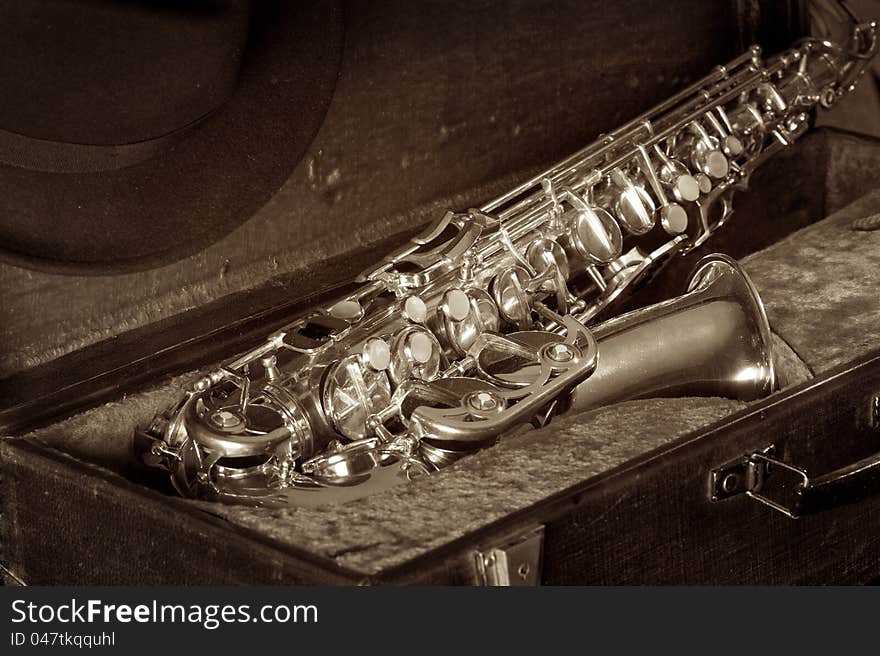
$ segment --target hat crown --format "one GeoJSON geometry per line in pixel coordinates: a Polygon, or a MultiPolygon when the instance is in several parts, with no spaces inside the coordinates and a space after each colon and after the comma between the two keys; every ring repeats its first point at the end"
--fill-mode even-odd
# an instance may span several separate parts
{"type": "Polygon", "coordinates": [[[5,99],[0,106],[0,129],[30,138],[76,144],[113,145],[136,143],[161,137],[199,120],[223,104],[235,88],[251,10],[251,0],[192,0],[185,2],[126,1],[92,2],[0,0],[0,41],[5,55],[0,60],[0,83],[5,99]]]}

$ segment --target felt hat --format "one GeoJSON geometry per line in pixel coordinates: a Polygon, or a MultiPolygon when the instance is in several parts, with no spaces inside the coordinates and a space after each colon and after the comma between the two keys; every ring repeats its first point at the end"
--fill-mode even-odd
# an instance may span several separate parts
{"type": "Polygon", "coordinates": [[[103,274],[149,268],[173,261],[207,247],[253,215],[281,187],[305,152],[321,124],[331,99],[341,60],[344,28],[339,3],[233,0],[42,0],[35,2],[0,0],[0,249],[0,260],[26,267],[81,274],[103,274]]]}

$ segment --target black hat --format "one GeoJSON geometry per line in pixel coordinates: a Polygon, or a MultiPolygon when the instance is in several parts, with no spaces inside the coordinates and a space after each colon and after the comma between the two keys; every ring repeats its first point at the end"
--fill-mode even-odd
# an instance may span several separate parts
{"type": "Polygon", "coordinates": [[[343,32],[341,9],[335,2],[276,2],[241,0],[42,0],[38,2],[0,1],[0,258],[22,266],[88,274],[143,269],[182,258],[217,240],[254,214],[288,178],[321,125],[333,93],[342,54],[343,32]]]}

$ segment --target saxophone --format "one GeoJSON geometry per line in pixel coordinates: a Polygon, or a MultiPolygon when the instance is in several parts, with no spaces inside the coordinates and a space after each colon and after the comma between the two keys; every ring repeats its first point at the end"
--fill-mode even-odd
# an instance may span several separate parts
{"type": "Polygon", "coordinates": [[[732,196],[763,161],[807,132],[814,107],[829,108],[854,86],[878,48],[876,23],[860,22],[849,12],[851,31],[847,46],[812,37],[765,61],[757,45],[654,108],[481,207],[444,215],[355,279],[350,292],[301,316],[248,352],[205,373],[135,441],[145,463],[168,471],[174,487],[183,496],[239,503],[320,505],[354,499],[438,470],[522,427],[542,426],[564,411],[581,411],[623,399],[668,395],[722,395],[749,401],[767,394],[775,387],[769,326],[757,291],[735,262],[717,253],[699,262],[682,296],[600,322],[639,283],[648,280],[667,260],[702,245],[732,214],[732,196]]]}

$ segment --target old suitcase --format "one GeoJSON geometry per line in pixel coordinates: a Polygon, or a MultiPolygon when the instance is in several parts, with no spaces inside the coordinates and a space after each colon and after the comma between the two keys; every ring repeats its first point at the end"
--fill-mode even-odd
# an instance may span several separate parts
{"type": "MultiPolygon", "coordinates": [[[[2,392],[2,565],[7,582],[30,584],[335,584],[858,583],[878,576],[880,500],[872,496],[880,481],[880,344],[877,340],[880,231],[868,230],[880,210],[880,141],[835,129],[818,129],[755,174],[732,219],[705,247],[674,263],[633,301],[635,305],[675,295],[699,255],[716,250],[741,259],[767,305],[784,389],[752,404],[716,398],[645,399],[559,419],[543,429],[512,437],[429,478],[366,499],[328,508],[260,509],[184,500],[132,458],[132,433],[171,400],[195,369],[243,350],[308,306],[323,289],[343,283],[439,210],[477,202],[645,109],[755,40],[776,51],[805,31],[806,11],[800,3],[678,2],[674,12],[645,11],[645,3],[634,0],[609,4],[474,4],[402,7],[356,3],[292,9],[280,2],[272,11],[303,11],[298,20],[330,37],[323,63],[337,55],[339,69],[313,85],[320,130],[290,179],[260,212],[226,237],[227,226],[167,256],[145,251],[139,262],[79,261],[68,265],[9,256],[0,270],[5,313],[2,392]],[[806,471],[811,483],[797,493],[806,471]]],[[[271,40],[277,18],[264,6],[253,17],[262,39],[271,40]]]]}

